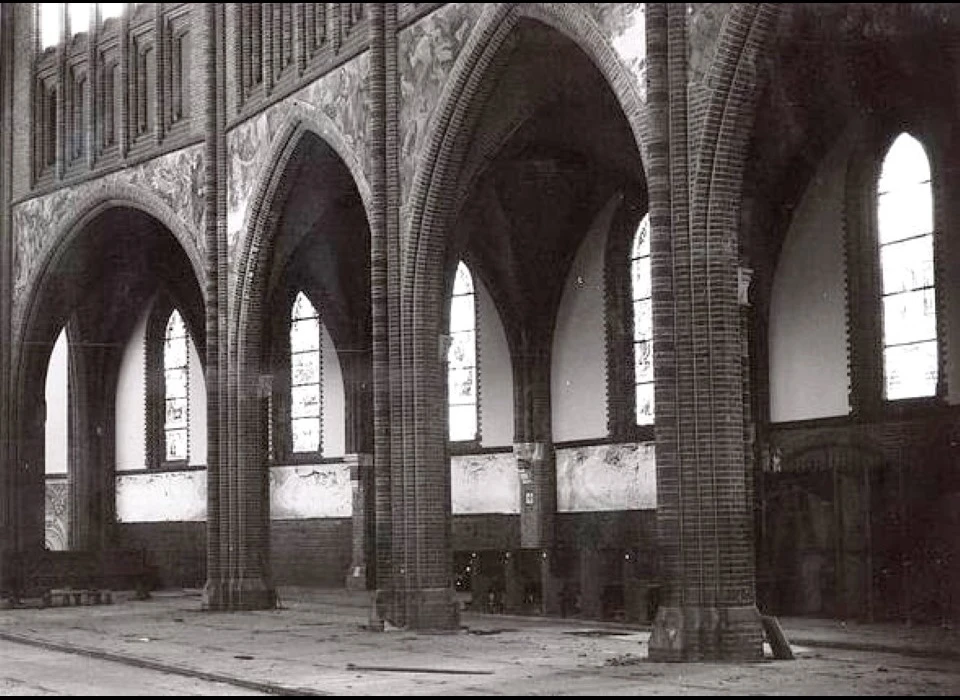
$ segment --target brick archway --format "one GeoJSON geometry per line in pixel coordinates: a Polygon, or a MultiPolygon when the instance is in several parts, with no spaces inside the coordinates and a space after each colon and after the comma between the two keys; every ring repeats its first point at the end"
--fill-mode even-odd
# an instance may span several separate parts
{"type": "MultiPolygon", "coordinates": [[[[124,231],[126,246],[132,245],[130,236],[142,231],[153,252],[174,253],[171,262],[179,269],[187,269],[201,306],[204,302],[200,254],[188,229],[177,216],[154,196],[129,185],[115,184],[79,200],[75,213],[55,232],[55,242],[45,250],[31,278],[20,322],[14,330],[12,377],[11,426],[15,435],[10,478],[19,487],[6,497],[18,500],[11,543],[14,549],[35,549],[43,547],[43,479],[44,463],[43,432],[44,413],[42,399],[47,356],[42,348],[49,346],[72,313],[80,309],[79,289],[92,289],[102,296],[104,287],[90,287],[91,281],[102,278],[89,264],[106,243],[105,232],[134,216],[135,226],[124,231]],[[95,235],[92,246],[84,246],[82,239],[89,234],[95,235]],[[78,250],[85,251],[79,260],[74,257],[78,250]]],[[[81,321],[92,335],[89,354],[97,356],[108,376],[83,375],[87,387],[96,386],[108,392],[115,378],[109,363],[111,343],[103,343],[99,334],[122,333],[120,327],[98,328],[90,307],[83,310],[81,321]]],[[[72,412],[81,417],[89,430],[97,430],[92,415],[101,416],[97,420],[109,420],[111,409],[99,414],[103,401],[99,398],[89,398],[96,410],[72,412]]],[[[102,518],[98,530],[80,544],[88,549],[107,541],[109,524],[102,518]]],[[[107,485],[106,471],[99,476],[89,471],[96,460],[79,457],[82,479],[102,480],[107,485]]],[[[112,500],[105,497],[102,514],[106,519],[112,512],[112,500]]],[[[98,435],[112,435],[112,428],[101,422],[98,435]]],[[[145,282],[133,285],[141,295],[150,283],[145,282]]],[[[128,284],[120,278],[108,275],[111,284],[128,284]]],[[[135,258],[142,269],[144,258],[135,258]]],[[[107,312],[100,318],[111,318],[107,312]]],[[[138,296],[123,300],[128,303],[138,296]]]]}
{"type": "MultiPolygon", "coordinates": [[[[569,4],[499,4],[485,9],[452,70],[436,112],[438,116],[413,182],[406,225],[409,232],[400,284],[403,345],[403,474],[416,486],[404,490],[402,502],[393,504],[395,518],[417,519],[417,534],[401,545],[403,560],[416,562],[419,589],[405,591],[408,609],[404,617],[422,626],[441,627],[456,623],[449,610],[451,603],[444,557],[435,553],[449,550],[449,475],[446,469],[444,424],[445,392],[436,343],[443,319],[444,266],[438,263],[447,259],[454,216],[461,192],[467,155],[479,117],[488,96],[495,85],[499,64],[505,61],[510,38],[523,20],[534,20],[573,42],[606,80],[635,139],[640,154],[645,126],[639,89],[595,21],[578,6],[569,4]],[[429,563],[421,564],[425,552],[431,552],[429,563]]],[[[479,149],[491,156],[498,144],[482,142],[479,149]]]]}
{"type": "Polygon", "coordinates": [[[227,325],[229,336],[227,388],[228,439],[225,469],[218,475],[217,504],[207,510],[220,521],[218,542],[210,542],[211,556],[223,558],[220,567],[225,577],[240,576],[239,580],[212,582],[207,586],[236,592],[223,597],[222,607],[245,609],[269,606],[274,593],[269,550],[269,512],[263,454],[260,374],[266,348],[264,334],[267,297],[281,204],[294,186],[289,175],[306,143],[313,138],[328,151],[324,154],[345,170],[358,195],[368,221],[371,209],[370,187],[359,160],[334,123],[321,112],[299,101],[294,101],[291,112],[270,145],[270,155],[259,175],[246,216],[235,260],[237,286],[231,291],[227,325]],[[232,565],[227,559],[231,551],[239,552],[240,563],[232,565]]]}

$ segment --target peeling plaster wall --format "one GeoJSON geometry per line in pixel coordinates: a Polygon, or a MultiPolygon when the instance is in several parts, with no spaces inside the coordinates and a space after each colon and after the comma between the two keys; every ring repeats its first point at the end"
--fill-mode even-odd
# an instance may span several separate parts
{"type": "Polygon", "coordinates": [[[611,222],[619,200],[613,197],[594,219],[571,267],[558,310],[553,341],[551,381],[553,436],[555,442],[605,437],[608,433],[606,406],[606,357],[604,317],[604,248],[611,222]]]}
{"type": "Polygon", "coordinates": [[[118,475],[116,479],[116,511],[118,523],[146,522],[199,522],[205,520],[207,503],[207,470],[188,471],[162,472],[118,475]]]}
{"type": "Polygon", "coordinates": [[[270,513],[272,519],[342,518],[352,516],[352,491],[349,465],[341,463],[276,467],[270,469],[270,513]]]}
{"type": "Polygon", "coordinates": [[[478,311],[479,379],[479,396],[481,441],[482,447],[493,447],[512,446],[514,430],[513,370],[505,331],[491,296],[480,280],[474,277],[478,311]]]}
{"type": "Polygon", "coordinates": [[[843,199],[848,151],[847,140],[841,139],[817,170],[795,212],[783,245],[772,288],[768,331],[769,343],[770,420],[776,422],[846,415],[850,412],[847,348],[848,344],[844,260],[843,199]]]}
{"type": "Polygon", "coordinates": [[[453,515],[494,514],[520,514],[520,485],[516,458],[512,452],[477,455],[453,456],[450,461],[451,477],[451,499],[453,515]]]}
{"type": "Polygon", "coordinates": [[[44,457],[46,474],[66,474],[68,470],[68,432],[69,428],[68,413],[68,343],[65,329],[60,332],[53,347],[48,364],[45,386],[46,418],[45,427],[45,450],[44,457]]]}
{"type": "Polygon", "coordinates": [[[556,453],[558,512],[610,511],[652,509],[657,506],[655,454],[653,442],[636,444],[620,444],[558,449],[556,453]]]}
{"type": "MultiPolygon", "coordinates": [[[[119,522],[127,523],[144,522],[203,522],[206,518],[207,496],[207,471],[201,470],[123,474],[117,476],[117,517],[119,522]]],[[[305,465],[274,467],[269,469],[270,499],[271,518],[275,520],[293,520],[327,518],[349,518],[352,514],[352,490],[349,465],[344,463],[327,463],[316,465],[305,465]]]]}

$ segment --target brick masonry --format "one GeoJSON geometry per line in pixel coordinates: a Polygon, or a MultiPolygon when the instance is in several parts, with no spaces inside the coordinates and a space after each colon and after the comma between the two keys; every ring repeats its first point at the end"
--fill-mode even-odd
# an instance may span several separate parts
{"type": "MultiPolygon", "coordinates": [[[[481,110],[512,47],[512,36],[525,21],[535,20],[573,39],[608,82],[645,157],[653,225],[653,274],[657,393],[658,529],[668,587],[666,618],[683,632],[681,646],[665,649],[664,658],[750,657],[757,648],[748,483],[745,476],[739,311],[736,280],[739,197],[757,82],[754,69],[777,11],[770,5],[733,5],[725,15],[708,57],[695,67],[705,80],[690,91],[686,6],[647,5],[648,86],[645,94],[593,17],[577,4],[503,4],[486,6],[453,65],[422,149],[409,197],[400,202],[397,141],[401,97],[397,82],[398,6],[374,4],[359,22],[339,11],[331,41],[343,60],[368,49],[369,151],[361,166],[368,171],[373,301],[373,434],[378,587],[393,621],[421,628],[458,627],[451,569],[454,548],[470,542],[511,544],[514,524],[471,525],[451,518],[444,414],[446,393],[437,342],[442,329],[443,275],[463,165],[481,110]],[[700,644],[704,629],[719,631],[713,640],[700,644]]],[[[226,232],[227,130],[235,110],[248,118],[293,93],[299,79],[270,76],[255,98],[226,89],[245,59],[224,4],[196,8],[202,48],[202,111],[195,126],[203,135],[204,258],[197,273],[206,301],[206,367],[208,394],[208,491],[207,604],[214,609],[268,608],[274,601],[270,550],[286,553],[315,540],[307,525],[268,525],[259,393],[267,266],[288,164],[297,144],[292,130],[251,203],[246,249],[235,268],[228,267],[226,232]],[[231,275],[239,277],[236,297],[229,297],[231,275]]],[[[649,516],[557,516],[550,512],[536,520],[546,545],[616,532],[645,548],[651,537],[649,516]]],[[[17,429],[18,455],[4,455],[6,488],[36,439],[36,414],[18,412],[43,373],[31,372],[10,379],[15,404],[4,418],[5,429],[17,429]]],[[[198,569],[196,528],[156,527],[157,551],[171,577],[192,578],[198,569]],[[191,563],[175,564],[172,548],[183,547],[191,563]]],[[[547,441],[548,391],[534,394],[519,441],[547,441]]],[[[3,333],[10,333],[10,251],[0,250],[3,267],[3,333]]],[[[18,66],[14,76],[4,67],[3,95],[31,78],[28,66],[18,66]]],[[[11,178],[4,174],[0,234],[9,228],[11,178]]],[[[25,546],[43,527],[21,521],[19,544],[25,546]]],[[[146,529],[124,525],[125,539],[146,542],[146,529]]],[[[25,493],[42,493],[39,480],[16,476],[25,493]]],[[[339,560],[333,550],[310,550],[315,562],[339,560]]],[[[162,126],[150,150],[140,154],[154,155],[164,148],[162,126]]],[[[21,167],[26,154],[17,154],[2,167],[21,167]]],[[[3,368],[27,368],[19,358],[7,358],[3,368]]],[[[8,55],[13,42],[8,35],[1,49],[8,55]]],[[[163,114],[163,93],[158,93],[157,114],[163,114]]],[[[2,117],[11,123],[10,107],[4,103],[2,117]]],[[[33,513],[30,496],[19,507],[33,513]]],[[[542,367],[530,382],[542,384],[542,367]]]]}

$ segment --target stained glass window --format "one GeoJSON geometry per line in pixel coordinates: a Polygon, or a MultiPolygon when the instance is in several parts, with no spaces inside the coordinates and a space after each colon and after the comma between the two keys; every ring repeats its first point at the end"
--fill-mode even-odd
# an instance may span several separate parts
{"type": "Polygon", "coordinates": [[[448,353],[449,439],[453,441],[475,440],[477,436],[477,403],[476,340],[476,319],[474,286],[471,273],[462,260],[458,265],[452,294],[449,324],[450,345],[448,353]]]}
{"type": "Polygon", "coordinates": [[[654,421],[654,398],[652,300],[650,250],[650,228],[649,215],[645,215],[636,231],[631,252],[631,271],[634,333],[633,342],[635,377],[636,421],[637,425],[651,425],[654,421]]]}
{"type": "Polygon", "coordinates": [[[188,456],[188,337],[185,325],[179,312],[175,309],[170,316],[165,330],[163,354],[165,410],[164,430],[165,442],[165,461],[185,461],[188,456]]]}
{"type": "Polygon", "coordinates": [[[290,338],[290,383],[291,387],[290,410],[293,453],[319,452],[321,448],[322,393],[321,388],[322,371],[319,314],[304,292],[299,292],[294,302],[291,315],[290,338]]]}
{"type": "Polygon", "coordinates": [[[878,185],[878,232],[882,303],[884,388],[886,398],[891,400],[935,395],[938,381],[938,357],[936,323],[936,296],[934,276],[932,188],[929,163],[922,144],[904,132],[893,142],[884,160],[878,185]]]}

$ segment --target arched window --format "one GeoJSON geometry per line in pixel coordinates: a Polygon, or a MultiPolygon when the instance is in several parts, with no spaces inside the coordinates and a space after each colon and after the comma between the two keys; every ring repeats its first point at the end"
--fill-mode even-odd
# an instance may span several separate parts
{"type": "Polygon", "coordinates": [[[933,230],[933,209],[930,166],[923,146],[914,138],[903,132],[891,145],[883,161],[877,189],[878,248],[881,277],[882,330],[884,395],[887,400],[935,396],[938,382],[938,361],[933,230]]]}
{"type": "Polygon", "coordinates": [[[164,335],[163,360],[165,413],[164,426],[164,458],[167,462],[186,461],[188,457],[188,398],[189,394],[188,379],[188,337],[187,330],[179,311],[175,310],[169,316],[164,335]]]}
{"type": "Polygon", "coordinates": [[[474,286],[472,276],[466,265],[461,261],[458,265],[452,294],[449,323],[450,346],[448,356],[449,440],[454,441],[476,440],[478,429],[476,311],[474,286]]]}
{"type": "Polygon", "coordinates": [[[314,306],[303,292],[298,292],[293,304],[290,319],[290,418],[292,451],[296,453],[321,452],[322,421],[322,369],[319,315],[314,306]]]}
{"type": "Polygon", "coordinates": [[[633,348],[636,419],[637,425],[652,425],[654,421],[653,333],[652,322],[651,274],[650,253],[650,223],[648,214],[643,217],[635,233],[631,250],[631,269],[633,313],[633,348]]]}

